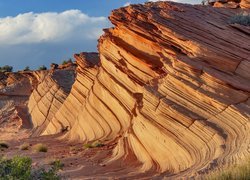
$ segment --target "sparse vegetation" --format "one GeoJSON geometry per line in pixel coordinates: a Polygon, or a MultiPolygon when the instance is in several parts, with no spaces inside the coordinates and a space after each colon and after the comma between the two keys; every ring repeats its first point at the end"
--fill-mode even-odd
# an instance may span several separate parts
{"type": "Polygon", "coordinates": [[[39,169],[33,173],[35,174],[32,176],[36,178],[34,179],[50,180],[59,180],[60,178],[57,173],[59,170],[63,168],[64,164],[62,164],[60,160],[56,160],[54,161],[49,165],[53,166],[47,171],[44,169],[39,169]]]}
{"type": "Polygon", "coordinates": [[[30,146],[30,144],[26,143],[22,144],[19,148],[21,150],[28,150],[30,146]]]}
{"type": "Polygon", "coordinates": [[[235,179],[240,180],[249,180],[250,178],[250,158],[249,160],[241,165],[236,165],[227,169],[215,172],[207,176],[206,180],[231,180],[235,179]]]}
{"type": "Polygon", "coordinates": [[[44,65],[43,65],[39,67],[38,70],[47,70],[47,67],[44,65]]]}
{"type": "Polygon", "coordinates": [[[5,142],[0,142],[0,149],[5,149],[9,148],[9,145],[5,142]]]}
{"type": "Polygon", "coordinates": [[[245,13],[241,13],[236,15],[232,17],[231,18],[229,21],[230,24],[238,24],[246,26],[250,26],[250,13],[249,13],[243,12],[245,13]]]}
{"type": "Polygon", "coordinates": [[[59,170],[60,168],[61,170],[64,166],[64,165],[61,161],[57,159],[57,160],[52,161],[50,164],[51,165],[59,170]]]}
{"type": "Polygon", "coordinates": [[[28,66],[26,66],[23,71],[30,71],[30,67],[28,66]]]}
{"type": "Polygon", "coordinates": [[[94,141],[96,142],[84,144],[84,148],[91,148],[102,147],[105,145],[103,144],[99,141],[94,141]]]}
{"type": "Polygon", "coordinates": [[[86,143],[88,144],[84,144],[84,148],[93,148],[92,144],[86,143]]]}
{"type": "Polygon", "coordinates": [[[40,144],[36,144],[33,148],[34,151],[37,152],[47,152],[48,150],[47,146],[43,144],[39,143],[40,144]]]}
{"type": "Polygon", "coordinates": [[[56,161],[48,170],[37,168],[39,169],[32,169],[32,162],[31,158],[27,157],[23,157],[17,156],[11,159],[7,159],[2,157],[0,157],[0,179],[3,180],[15,180],[13,179],[26,180],[38,179],[45,180],[59,180],[60,178],[57,173],[63,167],[60,161],[56,161]]]}
{"type": "Polygon", "coordinates": [[[103,144],[99,141],[95,141],[92,145],[95,147],[103,147],[105,145],[103,144]]]}
{"type": "Polygon", "coordinates": [[[64,60],[62,63],[62,65],[64,65],[70,63],[72,63],[72,59],[71,58],[67,60],[64,60]]]}
{"type": "Polygon", "coordinates": [[[0,68],[0,72],[12,72],[13,71],[13,67],[8,65],[6,65],[1,67],[0,68]]]}
{"type": "Polygon", "coordinates": [[[25,157],[18,157],[18,156],[11,159],[6,159],[2,157],[0,159],[0,179],[8,180],[15,179],[21,179],[25,180],[30,178],[31,174],[31,158],[25,157]]]}

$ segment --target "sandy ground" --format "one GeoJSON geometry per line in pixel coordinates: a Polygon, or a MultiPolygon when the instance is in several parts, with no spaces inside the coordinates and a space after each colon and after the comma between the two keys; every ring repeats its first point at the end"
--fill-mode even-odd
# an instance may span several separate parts
{"type": "Polygon", "coordinates": [[[116,144],[116,142],[103,142],[104,146],[103,147],[89,148],[84,147],[84,143],[74,143],[61,140],[62,134],[55,135],[51,136],[33,137],[30,138],[30,130],[26,129],[18,129],[19,123],[14,121],[11,122],[3,128],[3,125],[1,126],[0,131],[0,140],[7,142],[10,148],[3,150],[5,151],[0,151],[0,156],[12,157],[18,155],[31,157],[33,161],[33,167],[48,167],[51,162],[55,160],[60,160],[64,165],[63,169],[59,173],[63,179],[151,179],[153,175],[153,172],[138,174],[138,169],[141,165],[137,163],[133,157],[129,157],[125,159],[118,160],[113,163],[105,164],[105,161],[112,156],[112,151],[116,144]],[[34,144],[35,145],[39,143],[42,143],[48,147],[48,152],[45,153],[41,152],[35,152],[33,148],[34,144]],[[28,150],[20,150],[20,146],[25,143],[28,143],[30,146],[28,150]]]}

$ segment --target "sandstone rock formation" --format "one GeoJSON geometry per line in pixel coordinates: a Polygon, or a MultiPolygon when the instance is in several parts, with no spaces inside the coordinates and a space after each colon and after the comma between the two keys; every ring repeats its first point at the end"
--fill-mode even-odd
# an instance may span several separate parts
{"type": "Polygon", "coordinates": [[[240,4],[241,8],[249,9],[250,7],[250,1],[248,0],[241,0],[240,4]]]}
{"type": "Polygon", "coordinates": [[[28,107],[29,109],[29,113],[31,117],[34,127],[34,131],[33,135],[35,136],[43,134],[44,131],[48,124],[51,123],[57,112],[60,108],[64,102],[70,91],[74,80],[74,70],[53,70],[41,77],[39,79],[37,86],[33,91],[29,99],[28,107]]]}
{"type": "Polygon", "coordinates": [[[208,0],[208,1],[204,1],[204,5],[205,4],[206,4],[205,2],[206,2],[210,5],[214,6],[215,7],[229,8],[236,9],[236,8],[249,9],[250,7],[250,1],[248,0],[208,0]]]}
{"type": "Polygon", "coordinates": [[[159,172],[164,172],[166,176],[177,177],[190,176],[207,171],[215,167],[236,162],[249,156],[250,134],[250,76],[249,72],[250,64],[250,30],[244,26],[238,25],[230,25],[228,20],[241,11],[237,9],[214,8],[207,6],[198,6],[187,5],[170,2],[159,2],[142,5],[133,5],[115,10],[111,14],[110,19],[115,28],[106,29],[104,34],[99,40],[99,55],[95,53],[86,53],[76,54],[77,72],[75,80],[73,70],[56,70],[45,76],[39,82],[29,99],[29,110],[35,130],[34,135],[46,135],[59,133],[64,129],[68,130],[63,137],[67,140],[87,143],[97,140],[104,142],[117,141],[117,145],[114,149],[112,156],[105,159],[105,164],[109,165],[116,161],[127,160],[137,173],[150,171],[159,172]]]}
{"type": "Polygon", "coordinates": [[[32,91],[32,85],[31,80],[28,73],[24,74],[16,73],[0,73],[0,124],[1,124],[8,121],[12,117],[17,115],[20,108],[26,109],[26,104],[32,91]]]}

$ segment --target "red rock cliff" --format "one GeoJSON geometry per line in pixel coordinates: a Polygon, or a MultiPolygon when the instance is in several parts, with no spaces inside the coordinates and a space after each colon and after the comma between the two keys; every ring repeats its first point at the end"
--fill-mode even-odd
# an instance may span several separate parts
{"type": "Polygon", "coordinates": [[[113,11],[110,18],[115,28],[106,29],[104,34],[99,41],[99,55],[84,53],[75,56],[78,66],[76,79],[69,94],[60,86],[55,85],[56,80],[48,78],[49,85],[41,84],[31,97],[29,105],[34,124],[39,130],[38,134],[55,134],[67,127],[68,131],[64,137],[73,141],[91,142],[97,140],[108,142],[114,140],[118,141],[112,156],[104,161],[108,165],[116,161],[127,161],[136,172],[165,172],[165,176],[188,176],[208,170],[213,167],[228,163],[232,163],[249,156],[250,130],[250,77],[249,73],[250,63],[250,30],[245,26],[229,24],[229,19],[242,10],[238,9],[231,9],[186,5],[168,2],[160,2],[141,5],[133,5],[113,11]]]}

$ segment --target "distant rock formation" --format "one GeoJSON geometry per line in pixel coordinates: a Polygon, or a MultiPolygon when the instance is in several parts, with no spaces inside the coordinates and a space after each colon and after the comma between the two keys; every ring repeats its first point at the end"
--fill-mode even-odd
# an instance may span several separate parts
{"type": "Polygon", "coordinates": [[[250,141],[250,76],[249,72],[250,64],[250,30],[246,26],[229,24],[229,19],[240,11],[234,9],[216,8],[208,6],[180,4],[171,2],[159,2],[142,5],[133,5],[114,10],[109,18],[115,27],[106,30],[104,35],[99,39],[99,53],[83,53],[75,55],[77,67],[75,78],[73,70],[56,70],[47,74],[40,80],[29,99],[29,110],[34,127],[34,135],[46,135],[60,133],[64,130],[64,138],[71,141],[85,142],[102,141],[118,141],[113,154],[105,160],[105,164],[111,164],[116,161],[125,160],[135,168],[135,172],[165,172],[167,176],[175,178],[180,177],[187,177],[202,173],[221,165],[234,163],[250,155],[249,149],[250,141]]]}
{"type": "Polygon", "coordinates": [[[237,9],[235,8],[249,9],[250,7],[250,0],[208,0],[208,4],[209,4],[215,7],[221,7],[228,8],[237,9]]]}
{"type": "Polygon", "coordinates": [[[240,4],[241,8],[249,9],[250,7],[250,0],[241,0],[240,4]]]}

